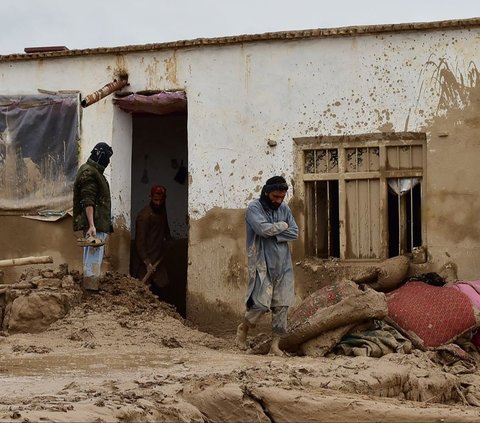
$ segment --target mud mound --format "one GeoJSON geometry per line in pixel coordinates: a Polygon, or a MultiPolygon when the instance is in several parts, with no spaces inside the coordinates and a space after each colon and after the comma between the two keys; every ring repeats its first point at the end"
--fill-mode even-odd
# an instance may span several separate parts
{"type": "Polygon", "coordinates": [[[175,307],[159,300],[158,297],[151,292],[148,287],[139,280],[123,274],[117,273],[107,272],[100,281],[100,287],[99,292],[92,293],[86,292],[83,297],[83,302],[87,307],[93,310],[101,310],[105,312],[120,310],[124,312],[126,308],[131,315],[140,315],[155,312],[160,309],[166,314],[185,323],[185,320],[176,312],[175,307]]]}
{"type": "MultiPolygon", "coordinates": [[[[147,349],[148,344],[154,348],[163,347],[170,349],[181,349],[189,345],[196,345],[214,349],[228,348],[230,344],[227,340],[214,337],[198,330],[178,313],[172,305],[161,301],[152,293],[148,287],[139,280],[123,274],[108,272],[101,278],[99,292],[84,291],[80,303],[76,306],[63,318],[59,319],[46,330],[46,335],[74,341],[87,348],[100,348],[123,339],[126,345],[142,345],[147,349]]],[[[81,277],[77,274],[71,274],[78,287],[81,277]]]]}
{"type": "MultiPolygon", "coordinates": [[[[3,291],[3,304],[0,300],[0,317],[4,317],[3,326],[8,329],[4,335],[12,335],[16,333],[44,333],[48,337],[57,336],[62,339],[79,342],[81,346],[94,349],[115,339],[123,339],[128,332],[127,344],[139,344],[147,342],[171,349],[182,348],[186,345],[195,344],[214,349],[224,348],[228,345],[227,341],[199,331],[176,311],[175,307],[160,300],[148,287],[139,280],[120,273],[108,272],[101,278],[99,291],[84,291],[81,287],[82,275],[77,271],[68,271],[68,265],[64,264],[55,269],[31,269],[22,274],[19,281],[6,287],[3,291]],[[75,301],[58,301],[64,298],[73,297],[75,301]]],[[[32,344],[27,342],[19,347],[28,349],[32,344]]]]}

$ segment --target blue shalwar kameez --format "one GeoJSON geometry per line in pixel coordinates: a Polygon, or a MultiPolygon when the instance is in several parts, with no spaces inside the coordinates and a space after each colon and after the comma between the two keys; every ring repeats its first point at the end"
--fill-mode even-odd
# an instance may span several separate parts
{"type": "Polygon", "coordinates": [[[244,318],[253,325],[262,315],[272,309],[272,324],[274,332],[281,334],[286,333],[287,315],[288,307],[294,303],[294,278],[291,255],[288,241],[296,240],[298,236],[298,228],[290,208],[284,202],[276,210],[266,207],[257,199],[249,204],[246,214],[246,242],[248,262],[248,285],[246,297],[247,312],[244,318]]]}

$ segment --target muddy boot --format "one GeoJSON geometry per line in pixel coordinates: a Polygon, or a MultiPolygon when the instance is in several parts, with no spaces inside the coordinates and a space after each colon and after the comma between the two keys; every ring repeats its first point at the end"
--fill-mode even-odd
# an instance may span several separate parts
{"type": "Polygon", "coordinates": [[[282,337],[278,334],[274,333],[272,335],[272,340],[269,352],[268,354],[270,355],[281,356],[286,356],[286,355],[279,347],[279,343],[282,337]]]}
{"type": "Polygon", "coordinates": [[[87,277],[83,277],[82,283],[82,287],[84,290],[96,292],[99,290],[99,277],[89,276],[87,277]]]}
{"type": "Polygon", "coordinates": [[[249,329],[251,326],[247,320],[244,320],[243,322],[239,324],[237,328],[235,344],[239,349],[244,350],[248,349],[247,341],[247,337],[249,329]]]}

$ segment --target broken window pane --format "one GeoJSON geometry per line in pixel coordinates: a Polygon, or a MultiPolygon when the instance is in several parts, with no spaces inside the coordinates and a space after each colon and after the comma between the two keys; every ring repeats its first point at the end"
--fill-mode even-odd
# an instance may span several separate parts
{"type": "Polygon", "coordinates": [[[361,148],[350,148],[346,149],[347,165],[347,172],[361,172],[378,171],[380,167],[379,154],[379,147],[363,147],[361,148]]]}
{"type": "Polygon", "coordinates": [[[315,173],[315,150],[308,150],[304,152],[304,165],[305,173],[315,173]]]}
{"type": "Polygon", "coordinates": [[[420,179],[416,178],[393,178],[388,180],[388,184],[390,189],[394,191],[398,195],[402,195],[409,192],[413,187],[420,183],[420,179]]]}
{"type": "Polygon", "coordinates": [[[313,173],[317,174],[324,173],[334,173],[338,172],[338,151],[335,149],[320,149],[316,150],[306,150],[304,153],[304,167],[306,173],[313,173]]]}
{"type": "Polygon", "coordinates": [[[336,149],[329,149],[328,152],[329,169],[329,173],[337,173],[338,171],[338,150],[336,149]]]}
{"type": "Polygon", "coordinates": [[[380,150],[377,146],[372,148],[368,148],[369,154],[369,171],[378,171],[380,168],[380,150]]]}

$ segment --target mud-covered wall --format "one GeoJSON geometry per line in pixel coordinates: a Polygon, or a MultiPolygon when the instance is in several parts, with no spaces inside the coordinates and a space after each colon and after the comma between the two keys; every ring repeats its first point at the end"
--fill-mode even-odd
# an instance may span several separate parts
{"type": "MultiPolygon", "coordinates": [[[[188,211],[190,222],[187,316],[195,321],[225,319],[241,315],[246,284],[243,211],[250,200],[257,197],[265,180],[275,174],[283,174],[293,186],[288,201],[300,221],[304,204],[296,194],[295,149],[294,138],[336,135],[357,135],[384,132],[417,132],[426,134],[427,153],[423,184],[423,221],[429,262],[433,270],[449,260],[458,263],[458,276],[463,279],[477,279],[480,274],[479,245],[480,223],[477,218],[480,208],[477,192],[480,168],[476,163],[480,147],[480,131],[477,69],[480,55],[480,29],[476,26],[408,30],[406,25],[402,30],[365,35],[337,36],[216,45],[119,54],[105,54],[26,61],[0,62],[0,93],[34,93],[40,88],[51,90],[78,90],[84,96],[98,89],[121,72],[129,74],[128,91],[184,89],[188,100],[188,154],[189,158],[188,211]]],[[[112,241],[112,266],[122,268],[128,246],[130,214],[131,117],[112,106],[111,95],[83,110],[81,129],[81,161],[87,157],[90,148],[97,141],[113,142],[114,155],[108,176],[112,182],[113,207],[120,241],[118,246],[112,241]]],[[[295,260],[303,258],[301,240],[293,245],[295,260]]],[[[296,267],[299,286],[298,292],[302,292],[302,276],[296,267]]]]}
{"type": "Polygon", "coordinates": [[[426,224],[429,259],[436,267],[450,260],[457,265],[459,279],[475,280],[480,278],[480,228],[478,216],[480,211],[480,199],[478,191],[478,183],[480,176],[478,161],[480,154],[480,90],[477,67],[472,61],[470,71],[466,75],[455,74],[449,69],[443,69],[443,75],[439,76],[441,84],[442,97],[446,104],[439,105],[445,113],[434,117],[427,123],[426,130],[429,135],[427,163],[427,177],[424,220],[426,224]]]}
{"type": "MultiPolygon", "coordinates": [[[[3,282],[7,284],[16,282],[20,275],[28,269],[36,269],[49,268],[66,264],[69,270],[82,271],[82,257],[83,249],[76,244],[77,235],[73,231],[72,218],[68,214],[63,218],[54,222],[48,222],[30,219],[19,216],[0,216],[0,260],[34,256],[51,256],[54,264],[42,264],[11,266],[0,269],[4,273],[3,282]]],[[[122,240],[125,236],[121,230],[117,230],[111,237],[106,246],[104,260],[102,267],[103,272],[120,268],[124,263],[117,263],[122,258],[123,254],[121,250],[122,240]]]]}
{"type": "Polygon", "coordinates": [[[6,259],[35,256],[52,256],[54,264],[5,267],[1,269],[4,273],[4,283],[10,284],[16,282],[21,274],[29,268],[46,268],[66,263],[70,269],[80,269],[82,260],[82,249],[77,246],[72,228],[72,218],[68,216],[55,222],[47,222],[29,219],[18,216],[0,216],[0,259],[6,259]]]}
{"type": "Polygon", "coordinates": [[[237,318],[236,311],[242,309],[247,277],[246,270],[244,209],[230,210],[215,207],[199,220],[191,222],[190,229],[189,252],[188,290],[187,303],[189,315],[194,316],[197,324],[220,331],[225,330],[233,325],[237,318]]]}

